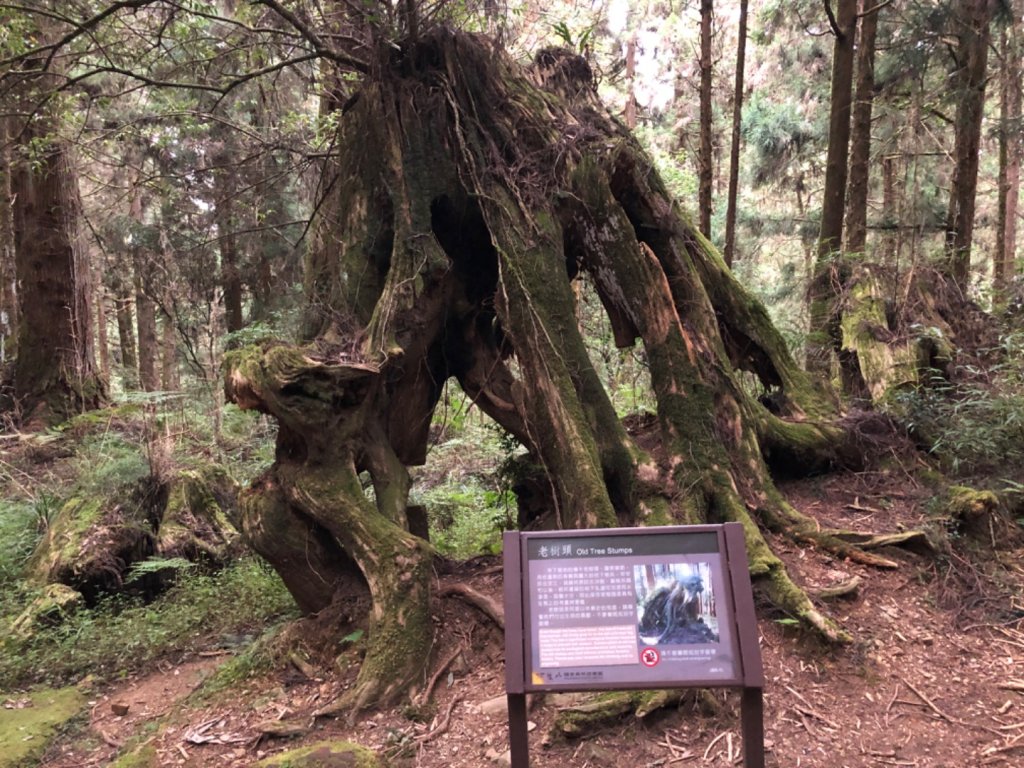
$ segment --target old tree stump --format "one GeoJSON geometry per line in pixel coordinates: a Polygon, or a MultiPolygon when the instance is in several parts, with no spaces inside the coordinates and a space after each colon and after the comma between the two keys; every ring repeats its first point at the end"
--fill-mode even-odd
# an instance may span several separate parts
{"type": "Polygon", "coordinates": [[[338,154],[329,160],[306,266],[306,314],[303,344],[265,344],[230,353],[225,373],[228,396],[241,406],[270,413],[280,424],[275,463],[241,498],[244,533],[253,546],[274,565],[305,612],[321,611],[341,594],[370,594],[369,645],[355,687],[339,706],[359,709],[396,700],[422,684],[430,653],[429,590],[430,545],[409,532],[406,510],[411,482],[407,467],[424,463],[432,414],[446,381],[453,376],[478,406],[525,446],[550,487],[550,512],[562,528],[737,521],[744,526],[752,573],[768,598],[831,642],[849,638],[796,587],[762,535],[761,525],[854,559],[883,566],[892,564],[823,531],[785,502],[771,481],[769,465],[823,467],[847,450],[834,401],[797,366],[760,303],[741,286],[671,197],[637,140],[598,101],[588,63],[566,51],[547,48],[523,69],[481,37],[437,28],[397,47],[386,44],[356,92],[334,94],[338,154]],[[642,342],[649,362],[663,454],[649,456],[625,431],[591,362],[576,322],[572,281],[585,274],[594,284],[621,348],[642,342]],[[771,410],[740,386],[740,371],[754,374],[770,398],[771,410]],[[358,475],[365,470],[373,480],[373,501],[364,493],[358,475]]]}

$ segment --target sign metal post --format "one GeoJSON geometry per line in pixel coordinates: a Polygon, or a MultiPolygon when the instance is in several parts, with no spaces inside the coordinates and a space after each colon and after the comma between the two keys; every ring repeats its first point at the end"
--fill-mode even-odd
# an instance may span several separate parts
{"type": "Polygon", "coordinates": [[[693,687],[724,687],[740,689],[745,768],[764,768],[763,695],[764,678],[753,599],[742,527],[736,523],[717,525],[537,532],[505,532],[504,537],[504,589],[506,636],[506,683],[512,768],[529,768],[527,721],[527,693],[553,691],[593,691],[693,687]]]}

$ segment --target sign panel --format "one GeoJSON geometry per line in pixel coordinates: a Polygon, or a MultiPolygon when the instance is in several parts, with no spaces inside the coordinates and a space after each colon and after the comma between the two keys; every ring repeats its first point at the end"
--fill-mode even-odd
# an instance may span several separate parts
{"type": "Polygon", "coordinates": [[[742,673],[735,630],[733,598],[721,527],[691,527],[687,528],[521,533],[524,598],[526,690],[662,687],[676,685],[741,685],[742,673]]]}
{"type": "Polygon", "coordinates": [[[742,525],[734,522],[716,525],[545,532],[505,532],[504,537],[504,597],[506,640],[505,666],[512,768],[530,768],[526,691],[603,690],[700,686],[741,688],[741,711],[745,768],[764,768],[763,697],[764,678],[742,525]]]}

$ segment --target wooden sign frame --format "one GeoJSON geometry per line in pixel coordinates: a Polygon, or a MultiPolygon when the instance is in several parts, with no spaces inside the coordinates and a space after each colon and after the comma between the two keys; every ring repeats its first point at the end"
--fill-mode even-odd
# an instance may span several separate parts
{"type": "Polygon", "coordinates": [[[506,674],[512,768],[529,768],[526,693],[700,687],[740,688],[745,768],[764,767],[763,696],[764,677],[753,598],[742,527],[738,522],[714,525],[532,532],[509,531],[503,535],[506,674]],[[636,606],[646,598],[655,619],[636,606]]]}

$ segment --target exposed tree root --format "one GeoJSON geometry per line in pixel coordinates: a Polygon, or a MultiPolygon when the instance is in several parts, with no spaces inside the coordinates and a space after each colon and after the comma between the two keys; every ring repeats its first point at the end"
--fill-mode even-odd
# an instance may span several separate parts
{"type": "Polygon", "coordinates": [[[818,600],[827,601],[853,596],[857,594],[863,583],[863,579],[859,576],[855,576],[843,582],[827,587],[814,590],[813,594],[818,600]]]}
{"type": "Polygon", "coordinates": [[[850,543],[863,550],[877,549],[883,547],[898,547],[930,555],[934,555],[937,551],[936,545],[925,531],[917,530],[906,531],[898,533],[886,534],[840,530],[826,531],[830,536],[850,543]]]}
{"type": "Polygon", "coordinates": [[[614,723],[631,714],[638,719],[643,719],[664,708],[689,706],[708,716],[718,714],[721,710],[721,704],[707,689],[668,689],[648,691],[621,691],[598,694],[581,703],[561,708],[552,725],[551,733],[554,738],[579,738],[614,723]]]}
{"type": "Polygon", "coordinates": [[[504,619],[504,610],[495,601],[466,585],[460,584],[451,584],[438,591],[437,596],[441,598],[449,596],[457,597],[476,608],[493,621],[498,628],[504,630],[505,626],[504,619]]]}

